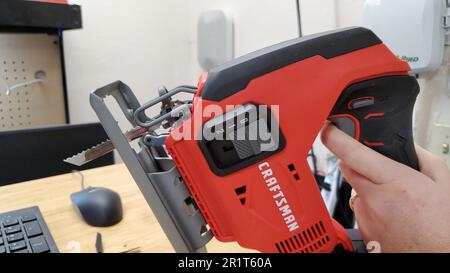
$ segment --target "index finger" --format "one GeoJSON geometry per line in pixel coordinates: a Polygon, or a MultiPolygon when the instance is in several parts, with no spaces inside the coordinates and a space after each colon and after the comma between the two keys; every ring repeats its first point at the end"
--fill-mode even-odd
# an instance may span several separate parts
{"type": "Polygon", "coordinates": [[[377,184],[384,184],[393,181],[399,180],[399,177],[403,177],[411,174],[412,169],[402,164],[390,159],[367,147],[360,143],[337,128],[334,125],[328,124],[322,130],[321,138],[324,145],[347,165],[358,173],[362,175],[377,184]]]}

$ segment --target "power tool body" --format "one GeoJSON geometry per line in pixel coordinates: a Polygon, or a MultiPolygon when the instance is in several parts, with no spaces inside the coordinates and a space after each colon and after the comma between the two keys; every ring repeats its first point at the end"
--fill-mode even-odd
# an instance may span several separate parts
{"type": "Polygon", "coordinates": [[[345,229],[329,216],[318,187],[307,161],[309,151],[325,122],[329,120],[361,143],[390,158],[418,170],[418,164],[412,133],[412,114],[419,87],[415,78],[409,75],[410,66],[392,53],[372,31],[362,28],[352,28],[295,39],[263,49],[231,61],[202,75],[197,87],[182,86],[170,91],[160,88],[159,97],[143,105],[139,104],[129,87],[121,82],[116,82],[94,91],[90,102],[111,139],[106,151],[94,153],[87,151],[66,161],[82,164],[116,147],[176,251],[183,252],[200,252],[213,236],[224,242],[237,242],[243,247],[265,252],[296,253],[354,251],[354,247],[345,229]],[[136,134],[122,133],[104,100],[107,95],[114,96],[136,134]],[[175,100],[174,96],[183,93],[193,94],[193,100],[175,100]],[[149,118],[147,111],[160,105],[160,115],[149,118]],[[132,148],[129,142],[136,138],[140,145],[139,152],[132,148]],[[169,129],[168,134],[156,134],[161,127],[169,129]]]}

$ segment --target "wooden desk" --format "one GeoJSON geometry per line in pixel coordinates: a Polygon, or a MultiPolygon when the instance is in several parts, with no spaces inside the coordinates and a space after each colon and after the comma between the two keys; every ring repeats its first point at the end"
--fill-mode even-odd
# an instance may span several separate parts
{"type": "MultiPolygon", "coordinates": [[[[87,225],[77,214],[72,206],[69,194],[81,190],[80,177],[76,174],[69,174],[32,181],[8,186],[0,187],[0,212],[4,212],[38,205],[41,211],[60,252],[95,252],[95,245],[96,233],[100,231],[102,235],[105,252],[113,253],[126,251],[134,248],[139,247],[141,252],[174,252],[172,248],[134,181],[125,166],[121,164],[102,168],[84,171],[85,181],[85,186],[104,187],[117,191],[121,196],[124,209],[124,218],[119,224],[108,228],[98,228],[87,225]]],[[[251,252],[233,243],[224,244],[213,239],[207,246],[209,252],[251,252]]]]}

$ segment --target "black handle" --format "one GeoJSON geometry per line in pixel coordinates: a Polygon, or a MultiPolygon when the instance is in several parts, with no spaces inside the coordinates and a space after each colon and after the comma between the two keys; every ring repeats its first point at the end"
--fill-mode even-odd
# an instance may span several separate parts
{"type": "Polygon", "coordinates": [[[365,145],[382,154],[394,160],[418,170],[419,166],[413,138],[412,120],[414,105],[420,90],[417,80],[413,77],[407,76],[392,76],[374,79],[354,84],[344,91],[334,108],[329,119],[339,128],[365,145]]]}

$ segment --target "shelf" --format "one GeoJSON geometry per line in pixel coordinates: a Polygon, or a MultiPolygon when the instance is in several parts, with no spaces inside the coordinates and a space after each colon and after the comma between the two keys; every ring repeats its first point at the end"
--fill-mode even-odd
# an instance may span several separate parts
{"type": "Polygon", "coordinates": [[[53,3],[39,2],[19,0],[0,0],[0,32],[58,32],[63,30],[78,29],[82,27],[81,11],[81,7],[77,5],[73,5],[53,3]]]}

